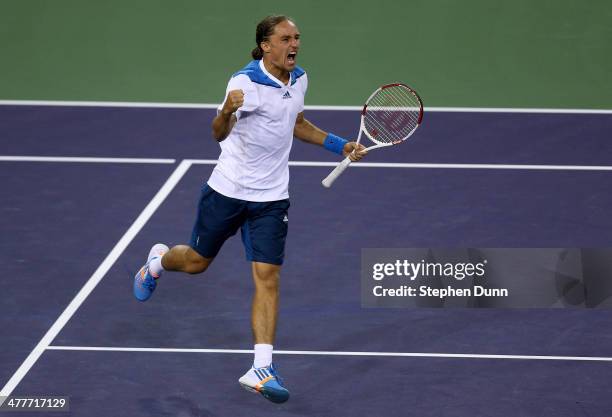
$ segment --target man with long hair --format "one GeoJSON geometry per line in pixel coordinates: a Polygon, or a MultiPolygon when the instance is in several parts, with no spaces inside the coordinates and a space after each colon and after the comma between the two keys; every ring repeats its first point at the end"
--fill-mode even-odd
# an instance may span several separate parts
{"type": "Polygon", "coordinates": [[[162,244],[157,244],[151,249],[147,262],[136,275],[134,281],[134,293],[137,299],[145,301],[152,295],[163,270],[181,271],[193,274],[204,272],[216,256],[224,242],[240,229],[247,258],[251,263],[255,289],[252,305],[252,326],[254,341],[254,361],[252,367],[238,380],[243,387],[254,392],[258,392],[271,401],[281,403],[288,400],[289,392],[284,386],[272,361],[272,354],[277,320],[280,272],[283,261],[288,222],[289,197],[288,190],[289,175],[288,158],[294,137],[357,161],[365,155],[364,147],[321,130],[303,117],[304,99],[308,84],[306,72],[296,64],[300,46],[300,33],[294,21],[289,16],[267,16],[258,24],[256,30],[256,46],[252,53],[253,60],[245,67],[233,75],[228,84],[225,99],[212,123],[213,137],[220,143],[221,153],[218,163],[203,190],[190,244],[175,246],[171,249],[162,244]]]}

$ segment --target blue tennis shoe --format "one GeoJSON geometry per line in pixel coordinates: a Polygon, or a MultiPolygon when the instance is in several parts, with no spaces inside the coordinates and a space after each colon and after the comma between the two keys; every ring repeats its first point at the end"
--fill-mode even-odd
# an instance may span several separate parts
{"type": "Polygon", "coordinates": [[[283,403],[287,401],[290,395],[288,390],[285,388],[282,380],[273,364],[269,365],[271,366],[259,368],[252,368],[238,380],[241,386],[250,392],[259,393],[267,399],[275,403],[283,403]]]}
{"type": "Polygon", "coordinates": [[[154,259],[163,256],[169,249],[166,245],[159,243],[151,248],[146,264],[142,267],[134,277],[133,290],[134,296],[140,301],[147,301],[152,295],[157,285],[156,279],[160,277],[154,277],[149,270],[149,264],[154,259]]]}

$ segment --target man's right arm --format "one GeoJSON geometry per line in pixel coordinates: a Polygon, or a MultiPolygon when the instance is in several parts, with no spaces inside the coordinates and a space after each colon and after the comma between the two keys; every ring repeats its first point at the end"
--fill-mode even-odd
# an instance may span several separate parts
{"type": "Polygon", "coordinates": [[[237,120],[235,113],[237,109],[243,105],[244,101],[244,94],[242,90],[241,89],[229,91],[229,92],[221,110],[212,122],[212,133],[214,138],[219,142],[223,140],[228,136],[237,120]]]}

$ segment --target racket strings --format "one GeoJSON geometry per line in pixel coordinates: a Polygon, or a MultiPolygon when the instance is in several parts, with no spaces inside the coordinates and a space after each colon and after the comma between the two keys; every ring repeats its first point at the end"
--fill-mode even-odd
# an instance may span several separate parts
{"type": "Polygon", "coordinates": [[[402,85],[396,85],[379,90],[368,102],[364,116],[364,126],[370,137],[374,142],[381,143],[395,143],[407,138],[418,125],[422,109],[420,101],[416,95],[408,88],[402,85]]]}
{"type": "Polygon", "coordinates": [[[368,107],[371,113],[369,119],[378,131],[379,140],[387,138],[391,141],[402,138],[405,134],[410,132],[418,123],[420,108],[419,104],[411,93],[402,88],[392,88],[394,87],[383,90],[373,98],[371,103],[368,107]]]}
{"type": "Polygon", "coordinates": [[[411,106],[400,108],[398,110],[404,110],[409,117],[414,118],[414,123],[418,123],[418,115],[420,111],[420,105],[419,101],[415,98],[413,94],[404,88],[389,88],[387,93],[395,99],[397,103],[409,104],[411,106]]]}

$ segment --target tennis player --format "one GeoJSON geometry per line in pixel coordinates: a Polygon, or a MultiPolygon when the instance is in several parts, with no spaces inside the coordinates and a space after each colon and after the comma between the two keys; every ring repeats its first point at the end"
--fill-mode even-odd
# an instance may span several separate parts
{"type": "Polygon", "coordinates": [[[224,242],[240,229],[247,259],[251,263],[255,289],[252,305],[252,327],[254,339],[254,364],[238,381],[243,387],[254,392],[258,392],[271,401],[281,403],[288,400],[289,395],[272,361],[273,345],[277,321],[280,271],[284,258],[285,239],[287,234],[289,201],[288,186],[289,179],[288,158],[294,137],[357,161],[365,155],[364,147],[322,130],[303,117],[304,99],[308,84],[306,72],[296,64],[300,43],[300,33],[294,21],[287,16],[267,16],[256,26],[256,47],[252,52],[253,61],[232,76],[227,86],[225,99],[212,123],[212,135],[220,143],[221,151],[219,161],[201,194],[198,214],[193,230],[190,245],[179,245],[170,249],[162,244],[156,244],[150,251],[147,262],[135,276],[133,290],[137,300],[145,301],[150,298],[164,269],[195,274],[204,272],[216,256],[224,242]]]}

